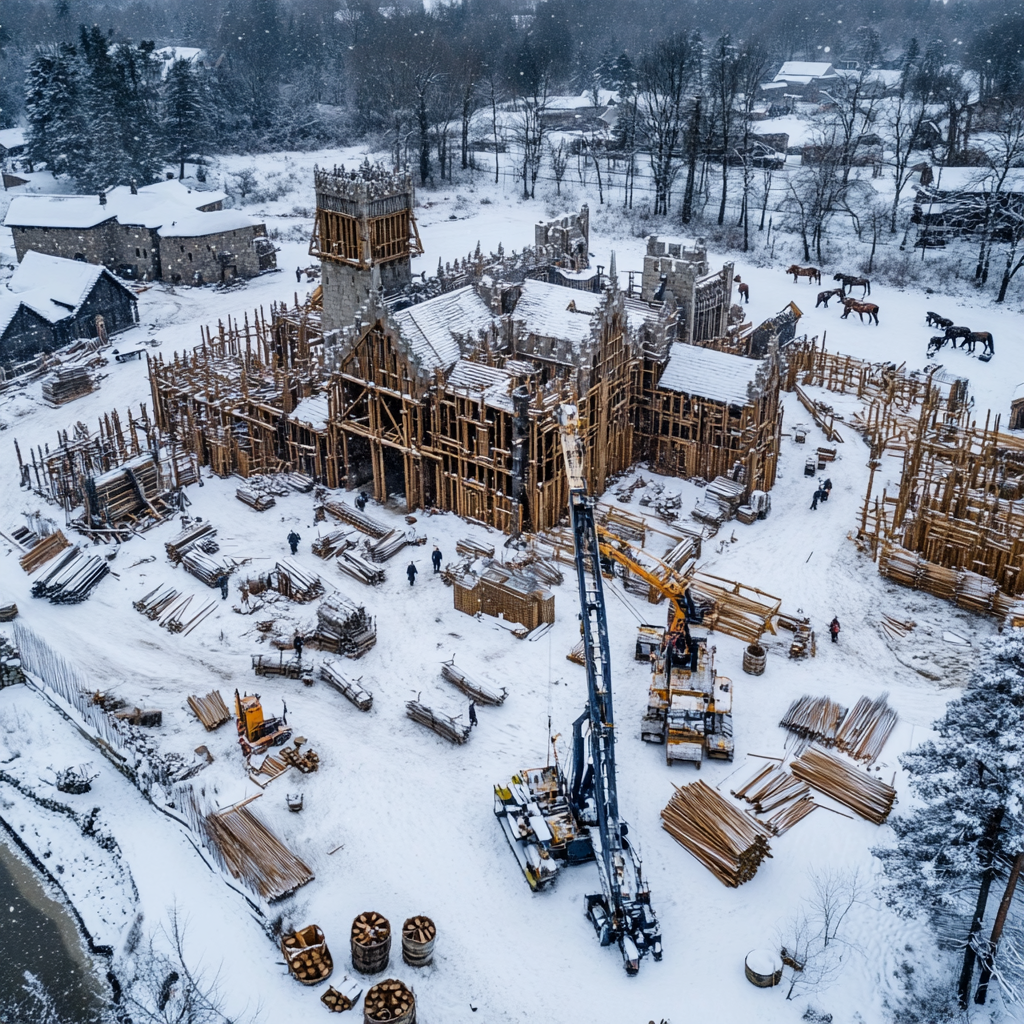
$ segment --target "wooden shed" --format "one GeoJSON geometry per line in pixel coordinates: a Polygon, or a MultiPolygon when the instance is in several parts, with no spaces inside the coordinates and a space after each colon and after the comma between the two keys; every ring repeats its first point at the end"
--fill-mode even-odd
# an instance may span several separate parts
{"type": "Polygon", "coordinates": [[[471,615],[479,613],[500,617],[509,622],[517,622],[531,630],[541,624],[554,622],[554,595],[542,587],[532,575],[510,569],[498,564],[492,564],[479,575],[467,573],[456,579],[454,585],[454,608],[471,615]]]}

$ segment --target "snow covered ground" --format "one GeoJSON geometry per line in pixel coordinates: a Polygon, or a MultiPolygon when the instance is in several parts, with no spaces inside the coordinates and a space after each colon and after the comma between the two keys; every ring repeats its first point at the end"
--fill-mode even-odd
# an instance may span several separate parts
{"type": "MultiPolygon", "coordinates": [[[[428,553],[435,542],[449,560],[460,536],[500,545],[502,537],[448,516],[418,517],[429,546],[413,549],[420,573],[414,589],[405,580],[406,551],[389,563],[382,587],[365,589],[310,553],[313,497],[294,493],[260,515],[234,500],[235,482],[204,475],[204,486],[190,488],[191,512],[215,523],[222,551],[266,572],[287,551],[286,536],[293,527],[302,537],[298,561],[365,605],[377,621],[378,644],[364,659],[341,666],[375,696],[373,710],[363,715],[327,686],[252,675],[250,655],[269,652],[255,621],[273,617],[284,636],[314,610],[282,600],[250,617],[236,613],[237,589],[227,602],[166,561],[163,545],[178,528],[169,523],[122,546],[90,600],[69,608],[36,601],[9,545],[0,546],[0,588],[19,603],[21,624],[41,635],[101,688],[165,714],[156,738],[162,750],[184,754],[205,743],[216,760],[195,781],[221,807],[253,794],[230,723],[208,735],[185,706],[188,693],[258,691],[271,714],[287,703],[289,723],[322,757],[318,774],[278,778],[251,807],[311,866],[317,879],[270,911],[292,926],[319,923],[334,954],[337,978],[346,973],[348,930],[356,913],[376,909],[398,927],[408,915],[427,913],[439,928],[435,963],[421,972],[394,962],[390,974],[413,984],[424,1024],[539,1021],[555,1016],[609,1024],[655,1020],[798,1021],[810,1004],[842,1024],[881,1022],[905,994],[898,980],[905,960],[926,974],[933,954],[923,927],[895,917],[870,893],[851,915],[842,970],[816,991],[756,990],[742,976],[748,950],[774,944],[811,895],[813,871],[856,869],[870,890],[879,869],[870,848],[886,841],[886,830],[821,808],[772,844],[773,857],[740,890],[727,889],[660,828],[659,811],[692,770],[665,767],[663,748],[642,744],[638,727],[647,696],[647,668],[633,660],[635,626],[666,614],[608,583],[617,720],[620,805],[642,852],[664,938],[665,958],[628,979],[616,950],[599,948],[581,901],[598,884],[594,865],[564,870],[552,892],[530,894],[492,814],[492,786],[517,770],[544,763],[550,718],[562,755],[585,698],[584,671],[564,657],[579,637],[574,579],[556,588],[556,624],[539,642],[520,641],[486,619],[478,621],[453,610],[452,592],[430,573],[428,553]],[[454,748],[404,717],[410,697],[453,714],[465,713],[467,700],[439,677],[440,662],[454,655],[458,663],[510,687],[504,706],[484,709],[467,745],[454,748]],[[172,635],[133,610],[131,602],[164,582],[219,605],[190,636],[172,635]],[[288,813],[285,793],[304,791],[305,810],[288,813]]],[[[809,510],[813,482],[802,475],[805,448],[784,437],[771,518],[751,526],[731,522],[705,546],[701,567],[779,596],[788,612],[809,614],[819,639],[817,658],[797,662],[773,653],[763,677],[743,675],[741,641],[716,634],[716,667],[735,681],[736,764],[705,763],[699,777],[723,790],[754,770],[757,755],[782,755],[787,735],[776,725],[791,700],[805,693],[829,695],[846,705],[886,690],[901,719],[882,756],[879,773],[909,801],[896,756],[923,738],[995,624],[884,581],[850,541],[867,482],[867,448],[846,428],[828,503],[809,510]],[[897,644],[878,627],[882,613],[915,620],[917,628],[897,644]],[[821,643],[833,614],[843,622],[840,644],[821,643]],[[946,629],[970,639],[966,649],[941,640],[946,629]]],[[[173,906],[186,918],[188,953],[216,972],[235,1014],[261,1006],[266,1021],[321,1015],[317,996],[293,982],[245,901],[208,868],[179,827],[154,809],[31,690],[0,690],[0,722],[31,722],[2,732],[4,770],[37,782],[47,766],[91,760],[101,775],[87,798],[118,844],[137,887],[145,932],[159,935],[173,906]]],[[[996,356],[988,365],[947,348],[940,357],[949,371],[969,377],[977,416],[1005,412],[1024,365],[1013,355],[1014,311],[872,283],[882,326],[841,319],[839,309],[813,309],[818,287],[794,283],[777,267],[716,253],[712,268],[728,257],[751,288],[750,318],[756,322],[795,299],[806,314],[799,329],[855,356],[925,366],[926,309],[995,335],[996,356]]],[[[289,183],[286,194],[253,207],[279,235],[279,273],[228,294],[155,286],[141,295],[139,338],[157,337],[165,354],[197,344],[200,326],[309,291],[294,283],[293,267],[308,265],[312,165],[363,159],[353,151],[262,157],[261,176],[289,183]]],[[[26,511],[55,512],[17,486],[14,437],[23,445],[54,443],[56,431],[150,399],[144,364],[110,364],[99,391],[58,410],[42,404],[39,382],[0,395],[0,529],[10,530],[26,511]]],[[[517,249],[533,241],[533,222],[558,210],[548,199],[525,202],[481,174],[476,183],[420,195],[419,224],[426,252],[416,271],[465,255],[475,247],[517,249]]],[[[575,186],[572,198],[591,202],[595,261],[606,265],[614,248],[622,277],[641,266],[644,243],[590,191],[575,186]]],[[[102,895],[123,905],[127,886],[111,881],[109,892],[81,891],[84,905],[102,895]]],[[[786,429],[809,419],[793,395],[785,395],[786,429]]],[[[665,480],[690,509],[700,492],[688,482],[665,480]]],[[[0,234],[0,263],[13,263],[10,235],[0,234]]],[[[395,513],[372,505],[367,511],[394,525],[405,525],[395,513]]],[[[226,175],[254,161],[231,157],[217,171],[226,175]]],[[[82,856],[67,839],[55,853],[66,860],[82,856]]],[[[811,428],[807,448],[825,443],[811,428]]]]}

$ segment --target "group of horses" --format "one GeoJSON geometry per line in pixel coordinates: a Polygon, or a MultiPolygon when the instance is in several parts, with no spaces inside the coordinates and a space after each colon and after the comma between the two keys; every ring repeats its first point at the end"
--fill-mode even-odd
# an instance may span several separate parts
{"type": "MultiPolygon", "coordinates": [[[[861,276],[839,273],[833,276],[834,281],[840,282],[840,287],[819,292],[815,308],[822,306],[828,308],[829,299],[839,297],[844,308],[842,319],[848,318],[851,313],[857,313],[862,323],[866,314],[869,323],[879,324],[879,308],[877,304],[863,301],[871,293],[870,280],[861,276]],[[851,291],[855,287],[861,287],[863,291],[860,300],[847,295],[847,288],[851,291]]],[[[807,277],[810,284],[821,283],[821,271],[814,267],[803,267],[794,264],[787,269],[787,273],[793,275],[795,284],[801,277],[807,277]]]]}
{"type": "Polygon", "coordinates": [[[980,343],[983,347],[981,358],[987,361],[994,353],[994,340],[991,332],[976,332],[967,327],[954,325],[953,321],[929,310],[926,315],[927,326],[944,329],[944,334],[934,336],[928,341],[927,356],[932,357],[949,341],[955,349],[959,340],[961,349],[966,348],[970,354],[974,353],[976,345],[980,343]]]}

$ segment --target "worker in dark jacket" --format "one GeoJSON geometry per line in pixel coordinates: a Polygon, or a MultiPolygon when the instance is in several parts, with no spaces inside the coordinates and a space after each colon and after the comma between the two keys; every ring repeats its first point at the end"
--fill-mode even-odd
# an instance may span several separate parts
{"type": "Polygon", "coordinates": [[[442,559],[442,554],[438,546],[435,545],[432,552],[431,557],[433,568],[435,574],[439,573],[442,559]]]}
{"type": "Polygon", "coordinates": [[[469,719],[471,727],[477,726],[478,724],[475,701],[471,701],[469,707],[469,719]]]}
{"type": "Polygon", "coordinates": [[[298,545],[301,538],[294,529],[288,535],[287,540],[290,547],[291,553],[293,555],[297,554],[298,545]]]}
{"type": "Polygon", "coordinates": [[[407,568],[407,574],[410,587],[414,585],[415,579],[417,572],[416,565],[412,562],[410,562],[407,568]]]}
{"type": "Polygon", "coordinates": [[[821,486],[822,494],[822,501],[828,501],[832,487],[832,483],[830,479],[827,478],[821,486]]]}
{"type": "Polygon", "coordinates": [[[355,500],[355,505],[360,512],[364,511],[369,498],[365,491],[361,491],[355,500]]]}
{"type": "Polygon", "coordinates": [[[838,618],[834,617],[829,626],[829,632],[833,643],[837,643],[840,630],[840,624],[838,618]]]}
{"type": "Polygon", "coordinates": [[[825,492],[820,487],[814,492],[810,509],[816,510],[819,500],[825,500],[825,492]]]}
{"type": "Polygon", "coordinates": [[[221,590],[222,600],[226,600],[228,596],[229,582],[227,575],[222,575],[217,582],[221,590]]]}
{"type": "Polygon", "coordinates": [[[300,267],[296,267],[295,274],[296,272],[296,279],[297,283],[301,283],[302,270],[300,267]]]}
{"type": "Polygon", "coordinates": [[[301,634],[297,633],[296,632],[293,643],[296,654],[297,660],[301,662],[302,652],[304,644],[304,640],[301,634]]]}

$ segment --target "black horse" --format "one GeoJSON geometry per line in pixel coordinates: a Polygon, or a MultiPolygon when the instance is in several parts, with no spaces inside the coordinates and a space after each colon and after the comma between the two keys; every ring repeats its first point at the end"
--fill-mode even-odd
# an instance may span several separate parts
{"type": "Polygon", "coordinates": [[[934,312],[930,311],[926,313],[926,321],[929,327],[937,327],[945,330],[945,329],[953,326],[953,321],[941,316],[934,312]]]}
{"type": "Polygon", "coordinates": [[[953,341],[955,346],[956,341],[959,339],[966,342],[973,333],[970,328],[962,326],[951,326],[945,329],[944,339],[953,341]]]}
{"type": "Polygon", "coordinates": [[[929,358],[933,357],[936,353],[944,347],[948,339],[942,335],[932,336],[928,343],[927,350],[927,357],[929,358]]]}
{"type": "Polygon", "coordinates": [[[870,279],[863,277],[838,273],[834,275],[833,280],[842,282],[842,293],[845,298],[847,288],[851,290],[855,286],[860,286],[864,289],[862,293],[862,298],[871,294],[870,279]]]}

